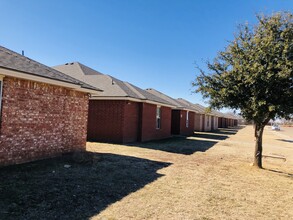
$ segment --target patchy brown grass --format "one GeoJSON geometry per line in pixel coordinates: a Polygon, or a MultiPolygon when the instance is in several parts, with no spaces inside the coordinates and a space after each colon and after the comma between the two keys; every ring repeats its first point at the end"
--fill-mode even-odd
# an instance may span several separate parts
{"type": "Polygon", "coordinates": [[[25,164],[7,167],[0,169],[0,219],[87,219],[105,209],[108,205],[120,200],[129,194],[136,191],[163,175],[156,172],[156,171],[171,164],[126,156],[122,156],[108,153],[95,153],[89,152],[84,154],[72,155],[66,155],[62,157],[25,164]]]}
{"type": "Polygon", "coordinates": [[[84,155],[70,156],[21,165],[7,167],[0,169],[0,219],[159,219],[293,219],[293,147],[292,138],[285,132],[273,132],[268,127],[265,131],[264,148],[264,155],[280,155],[286,157],[286,161],[270,158],[264,159],[264,170],[258,170],[251,166],[254,145],[252,127],[249,126],[238,131],[234,129],[223,129],[218,132],[195,133],[192,137],[185,138],[181,137],[158,141],[128,145],[120,145],[96,143],[88,143],[87,147],[88,153],[84,155]],[[70,164],[71,168],[65,168],[64,164],[70,164]]]}
{"type": "Polygon", "coordinates": [[[108,152],[159,161],[172,163],[172,165],[158,171],[162,177],[134,193],[111,205],[105,210],[93,217],[93,219],[293,219],[293,143],[281,141],[276,133],[267,128],[265,132],[264,145],[264,155],[284,155],[287,159],[286,163],[278,159],[264,159],[264,165],[265,169],[261,170],[256,169],[250,165],[253,160],[254,141],[252,127],[249,126],[237,132],[233,129],[223,129],[217,133],[196,133],[193,137],[189,137],[184,145],[183,139],[173,139],[173,146],[170,140],[162,143],[152,142],[135,146],[127,146],[89,143],[88,147],[89,151],[108,152]],[[185,147],[190,145],[194,149],[193,155],[185,155],[180,152],[174,153],[168,147],[178,146],[178,142],[185,147]],[[206,150],[202,150],[204,145],[206,146],[206,150]],[[199,151],[194,150],[198,147],[199,151]]]}

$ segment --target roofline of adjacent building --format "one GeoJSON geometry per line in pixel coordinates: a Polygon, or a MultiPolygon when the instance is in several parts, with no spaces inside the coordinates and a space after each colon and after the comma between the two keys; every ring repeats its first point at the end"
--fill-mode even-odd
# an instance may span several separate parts
{"type": "Polygon", "coordinates": [[[144,90],[147,91],[151,93],[153,95],[170,103],[171,105],[173,101],[177,105],[172,105],[175,106],[171,109],[176,110],[182,110],[191,112],[198,113],[198,111],[188,106],[185,106],[183,105],[174,98],[171,97],[153,88],[148,88],[144,90]],[[157,93],[163,96],[163,98],[156,94],[157,93]],[[171,103],[169,100],[169,99],[172,101],[171,103]],[[154,93],[150,92],[153,91],[154,93]]]}
{"type": "Polygon", "coordinates": [[[196,113],[196,114],[200,114],[197,110],[186,107],[176,107],[172,109],[177,110],[183,110],[196,113]]]}
{"type": "Polygon", "coordinates": [[[29,73],[25,72],[7,68],[3,67],[0,67],[0,75],[5,76],[18,78],[22,79],[27,80],[38,82],[45,83],[58,86],[69,88],[74,90],[92,94],[98,94],[104,90],[97,89],[93,89],[82,87],[82,85],[74,83],[66,82],[61,80],[53,79],[48,77],[36,75],[37,74],[29,73]]]}
{"type": "Polygon", "coordinates": [[[127,96],[97,96],[95,95],[90,97],[90,100],[121,100],[137,102],[152,104],[160,106],[171,107],[169,108],[173,108],[176,107],[165,103],[157,102],[146,99],[139,99],[127,96]]]}

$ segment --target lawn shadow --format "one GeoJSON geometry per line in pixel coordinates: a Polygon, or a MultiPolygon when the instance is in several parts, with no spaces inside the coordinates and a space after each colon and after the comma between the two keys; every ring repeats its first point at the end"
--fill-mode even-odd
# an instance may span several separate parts
{"type": "Polygon", "coordinates": [[[207,139],[211,139],[217,141],[224,140],[228,138],[228,136],[223,134],[219,132],[204,132],[206,133],[199,132],[195,132],[193,136],[192,137],[207,139]]]}
{"type": "Polygon", "coordinates": [[[271,172],[272,172],[281,174],[287,176],[291,178],[293,178],[293,174],[291,173],[284,172],[282,171],[276,170],[265,168],[263,169],[271,172]]]}
{"type": "Polygon", "coordinates": [[[219,129],[214,132],[218,134],[228,135],[232,135],[236,134],[239,130],[243,128],[244,127],[235,127],[231,128],[217,128],[219,129]]]}
{"type": "Polygon", "coordinates": [[[192,139],[188,137],[176,136],[170,138],[161,140],[144,142],[142,143],[138,143],[128,144],[128,146],[131,146],[145,148],[155,150],[165,151],[166,152],[179,154],[190,155],[196,152],[204,152],[209,149],[217,143],[217,141],[199,140],[192,139]]]}
{"type": "Polygon", "coordinates": [[[99,213],[111,204],[136,191],[164,175],[156,173],[157,171],[172,164],[133,157],[110,154],[102,154],[88,152],[77,156],[67,155],[62,157],[6,167],[0,168],[0,215],[1,219],[87,219],[99,213]],[[68,169],[63,166],[67,164],[71,166],[68,169]]]}
{"type": "Polygon", "coordinates": [[[281,139],[277,139],[277,140],[290,143],[293,143],[293,140],[281,139]]]}
{"type": "MultiPolygon", "coordinates": [[[[173,137],[161,140],[157,140],[145,142],[140,142],[128,144],[128,146],[132,146],[146,148],[155,150],[159,150],[167,152],[188,155],[190,155],[196,152],[204,152],[211,148],[217,143],[222,140],[224,140],[229,137],[225,131],[217,130],[216,131],[202,132],[195,132],[193,135],[185,137],[186,136],[173,136],[173,137]]],[[[228,134],[236,134],[239,129],[228,129],[231,130],[228,134]],[[232,132],[232,130],[235,131],[236,132],[232,132]]]]}

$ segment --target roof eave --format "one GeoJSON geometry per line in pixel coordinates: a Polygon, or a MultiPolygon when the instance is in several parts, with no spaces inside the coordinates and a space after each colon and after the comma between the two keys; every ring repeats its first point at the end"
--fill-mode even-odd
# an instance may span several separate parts
{"type": "Polygon", "coordinates": [[[99,95],[97,96],[92,96],[91,95],[90,100],[123,100],[137,102],[152,104],[162,106],[171,107],[169,108],[173,108],[176,107],[165,103],[158,102],[146,99],[141,99],[133,98],[129,96],[103,96],[99,95]]]}
{"type": "Polygon", "coordinates": [[[6,68],[4,67],[0,67],[0,75],[18,78],[22,79],[27,80],[54,85],[69,88],[78,91],[89,93],[93,94],[101,92],[103,90],[97,89],[84,88],[79,84],[71,83],[60,80],[53,79],[46,77],[40,76],[30,73],[20,71],[6,68]]]}

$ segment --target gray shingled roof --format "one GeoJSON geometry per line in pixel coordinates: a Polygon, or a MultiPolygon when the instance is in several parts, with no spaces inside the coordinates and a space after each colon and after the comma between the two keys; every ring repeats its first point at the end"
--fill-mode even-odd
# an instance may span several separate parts
{"type": "Polygon", "coordinates": [[[175,106],[179,109],[185,109],[191,111],[197,112],[195,108],[193,106],[186,102],[181,101],[177,99],[175,99],[167,95],[156,90],[152,88],[149,88],[145,90],[160,98],[165,100],[175,106]]]}
{"type": "Polygon", "coordinates": [[[217,110],[218,115],[216,116],[225,118],[226,117],[227,119],[227,115],[221,112],[218,112],[217,110]]]}
{"type": "Polygon", "coordinates": [[[147,100],[157,102],[162,104],[171,105],[172,104],[142,89],[127,82],[122,81],[112,76],[103,74],[84,65],[78,62],[74,62],[66,64],[52,67],[59,71],[74,77],[87,83],[93,86],[100,87],[98,88],[104,89],[102,93],[95,97],[115,98],[119,98],[123,97],[128,98],[132,98],[140,100],[147,100]]]}
{"type": "MultiPolygon", "coordinates": [[[[180,98],[176,99],[181,103],[186,103],[184,104],[189,105],[194,109],[195,109],[196,112],[200,114],[207,114],[206,107],[203,106],[199,104],[195,104],[188,101],[184,99],[180,98]]],[[[214,116],[214,113],[210,113],[208,114],[213,114],[214,116]]]]}
{"type": "Polygon", "coordinates": [[[15,70],[23,73],[37,76],[54,80],[64,82],[81,86],[83,88],[99,91],[100,89],[97,88],[67,75],[47,66],[44,65],[40,63],[29,58],[19,54],[4,47],[0,46],[0,67],[11,70],[15,70]]]}
{"type": "MultiPolygon", "coordinates": [[[[202,114],[206,114],[206,110],[207,108],[199,104],[194,104],[184,99],[180,98],[176,99],[181,103],[184,103],[188,105],[191,105],[196,109],[198,113],[202,114]]],[[[212,109],[210,113],[208,114],[213,115],[218,117],[231,118],[231,114],[230,116],[229,114],[220,112],[213,109],[212,109]]]]}
{"type": "Polygon", "coordinates": [[[74,77],[74,76],[78,77],[81,75],[105,75],[93,69],[78,62],[72,62],[70,63],[66,63],[66,64],[53,67],[51,67],[61,72],[64,72],[61,70],[67,71],[65,72],[70,72],[70,76],[74,77]]]}
{"type": "Polygon", "coordinates": [[[226,118],[234,119],[238,119],[237,120],[241,118],[236,115],[232,113],[225,113],[224,116],[225,114],[226,118]]]}
{"type": "Polygon", "coordinates": [[[193,109],[194,112],[202,114],[200,113],[202,113],[200,109],[196,107],[196,105],[184,99],[180,98],[178,98],[177,101],[185,105],[185,106],[189,106],[189,108],[193,109]]]}
{"type": "Polygon", "coordinates": [[[173,104],[159,97],[158,97],[147,91],[135,86],[133,86],[134,88],[148,100],[152,100],[158,102],[167,104],[173,106],[173,104]]]}
{"type": "Polygon", "coordinates": [[[153,94],[153,95],[165,100],[166,102],[173,103],[171,104],[177,107],[175,108],[184,108],[184,106],[182,105],[174,99],[169,96],[167,96],[167,95],[160,92],[152,88],[148,88],[147,90],[146,88],[146,91],[152,94],[153,94]]]}
{"type": "Polygon", "coordinates": [[[210,112],[207,112],[207,108],[199,104],[193,104],[196,106],[194,107],[200,110],[198,111],[202,114],[206,114],[210,115],[217,116],[220,114],[223,114],[218,112],[218,111],[212,109],[210,112]]]}
{"type": "Polygon", "coordinates": [[[212,109],[211,112],[214,116],[221,117],[223,117],[223,113],[220,112],[216,110],[212,109]]]}

